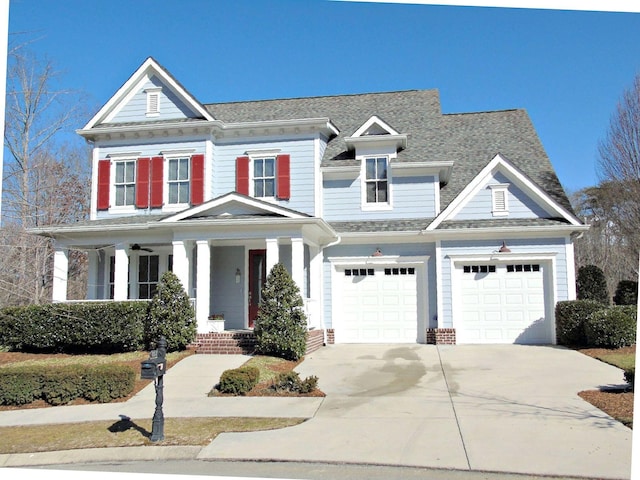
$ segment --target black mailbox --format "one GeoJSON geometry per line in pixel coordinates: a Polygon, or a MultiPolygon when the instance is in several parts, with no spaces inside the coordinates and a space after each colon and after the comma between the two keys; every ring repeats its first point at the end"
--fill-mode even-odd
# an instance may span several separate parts
{"type": "Polygon", "coordinates": [[[166,360],[163,358],[149,358],[141,363],[141,379],[155,379],[165,374],[166,368],[166,360]]]}

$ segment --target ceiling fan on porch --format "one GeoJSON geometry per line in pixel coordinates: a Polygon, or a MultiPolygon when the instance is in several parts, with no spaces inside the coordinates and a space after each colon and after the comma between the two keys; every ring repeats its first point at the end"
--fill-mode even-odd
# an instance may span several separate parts
{"type": "Polygon", "coordinates": [[[145,247],[140,246],[140,244],[136,243],[130,246],[132,251],[140,251],[153,252],[153,250],[151,248],[145,247]]]}

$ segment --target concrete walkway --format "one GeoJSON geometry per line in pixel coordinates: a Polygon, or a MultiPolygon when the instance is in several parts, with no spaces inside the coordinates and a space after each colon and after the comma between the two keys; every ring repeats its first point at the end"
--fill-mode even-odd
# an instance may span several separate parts
{"type": "MultiPolygon", "coordinates": [[[[333,345],[313,352],[298,368],[301,376],[318,375],[320,388],[327,394],[326,398],[226,398],[205,396],[225,369],[240,366],[248,357],[196,355],[181,361],[165,375],[165,417],[220,416],[303,417],[311,420],[287,429],[261,432],[222,434],[203,449],[157,447],[67,452],[63,462],[52,461],[53,454],[42,454],[40,464],[90,461],[93,456],[104,462],[111,453],[117,461],[159,455],[163,458],[236,459],[364,463],[536,474],[626,479],[630,477],[631,431],[576,396],[577,391],[622,383],[622,371],[564,348],[515,346],[333,345]]],[[[155,393],[151,385],[126,403],[0,412],[0,426],[108,419],[118,420],[121,414],[134,419],[152,417],[155,393]]],[[[38,463],[37,455],[0,455],[0,466],[23,466],[38,463]]]]}

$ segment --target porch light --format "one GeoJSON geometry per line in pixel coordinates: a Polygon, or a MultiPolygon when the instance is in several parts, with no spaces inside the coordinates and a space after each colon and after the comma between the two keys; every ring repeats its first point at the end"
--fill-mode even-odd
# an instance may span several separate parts
{"type": "Polygon", "coordinates": [[[375,252],[374,252],[372,256],[379,257],[377,256],[382,256],[383,254],[381,250],[379,249],[381,248],[377,248],[375,252]]]}
{"type": "Polygon", "coordinates": [[[503,241],[502,245],[499,249],[498,252],[501,253],[510,253],[511,251],[506,245],[505,241],[503,241]]]}
{"type": "Polygon", "coordinates": [[[239,268],[237,268],[235,274],[235,283],[238,284],[240,283],[241,277],[241,272],[239,268]]]}

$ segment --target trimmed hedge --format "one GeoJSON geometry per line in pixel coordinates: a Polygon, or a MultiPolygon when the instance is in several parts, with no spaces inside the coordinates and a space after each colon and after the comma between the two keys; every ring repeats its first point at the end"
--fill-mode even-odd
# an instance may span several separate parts
{"type": "Polygon", "coordinates": [[[569,346],[585,346],[589,343],[586,338],[584,327],[585,320],[593,313],[606,307],[600,302],[593,300],[575,300],[557,302],[555,310],[556,330],[556,339],[558,344],[569,346]]]}
{"type": "Polygon", "coordinates": [[[293,371],[289,371],[287,372],[283,372],[278,375],[274,381],[272,388],[277,392],[286,392],[304,394],[308,394],[312,392],[317,388],[318,380],[318,376],[310,376],[302,380],[297,372],[293,371]]]}
{"type": "Polygon", "coordinates": [[[227,370],[222,373],[218,386],[218,390],[223,393],[238,395],[244,395],[250,391],[258,382],[259,376],[259,368],[249,366],[245,366],[234,369],[227,370]]]}
{"type": "Polygon", "coordinates": [[[115,353],[140,350],[144,347],[143,341],[148,309],[148,302],[125,301],[117,302],[58,303],[17,307],[0,308],[0,344],[13,350],[35,352],[62,353],[115,353]]]}
{"type": "Polygon", "coordinates": [[[636,323],[637,307],[632,305],[625,306],[614,306],[596,311],[586,318],[584,326],[586,341],[589,346],[604,348],[618,348],[635,344],[636,338],[636,323]]]}
{"type": "Polygon", "coordinates": [[[614,297],[614,303],[617,305],[637,305],[638,301],[638,282],[629,280],[623,280],[618,283],[614,297]]]}
{"type": "Polygon", "coordinates": [[[625,370],[624,373],[624,380],[628,383],[631,390],[634,390],[635,372],[635,367],[631,367],[631,368],[625,370]]]}
{"type": "Polygon", "coordinates": [[[60,367],[15,366],[0,368],[0,405],[22,405],[41,399],[52,405],[63,405],[77,398],[104,403],[130,394],[134,389],[136,374],[133,368],[125,365],[99,365],[91,367],[75,365],[60,367]]]}

